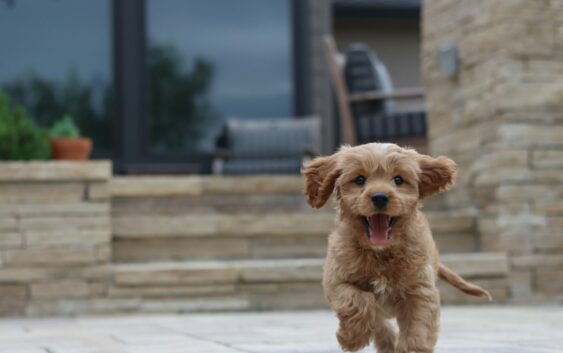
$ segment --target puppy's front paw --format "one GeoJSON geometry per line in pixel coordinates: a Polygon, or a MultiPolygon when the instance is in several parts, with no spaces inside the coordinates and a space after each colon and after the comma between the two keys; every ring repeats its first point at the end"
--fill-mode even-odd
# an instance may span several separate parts
{"type": "Polygon", "coordinates": [[[431,348],[409,348],[403,344],[399,343],[395,349],[395,353],[432,353],[435,351],[431,348]]]}
{"type": "Polygon", "coordinates": [[[343,327],[341,326],[337,333],[337,339],[342,349],[345,351],[355,352],[363,348],[369,344],[370,336],[369,332],[356,332],[347,328],[343,327]]]}
{"type": "Polygon", "coordinates": [[[346,316],[341,314],[339,315],[340,322],[339,329],[337,333],[337,338],[343,350],[347,351],[354,352],[368,345],[373,334],[369,319],[370,319],[357,314],[356,315],[346,316]]]}

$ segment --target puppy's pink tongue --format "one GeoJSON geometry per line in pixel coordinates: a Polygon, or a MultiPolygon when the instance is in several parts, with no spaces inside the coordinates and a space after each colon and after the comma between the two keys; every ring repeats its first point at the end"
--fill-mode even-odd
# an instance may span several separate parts
{"type": "Polygon", "coordinates": [[[370,241],[376,244],[382,244],[386,242],[388,233],[390,231],[389,222],[389,217],[381,214],[377,214],[369,217],[369,233],[370,241]]]}

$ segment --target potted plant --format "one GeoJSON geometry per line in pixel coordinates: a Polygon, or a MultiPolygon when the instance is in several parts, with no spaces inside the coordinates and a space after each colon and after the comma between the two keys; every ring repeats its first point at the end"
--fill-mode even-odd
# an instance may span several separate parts
{"type": "Polygon", "coordinates": [[[89,138],[81,137],[79,128],[76,125],[71,116],[67,114],[55,122],[49,132],[52,158],[56,160],[85,160],[89,158],[92,148],[92,140],[89,138]]]}

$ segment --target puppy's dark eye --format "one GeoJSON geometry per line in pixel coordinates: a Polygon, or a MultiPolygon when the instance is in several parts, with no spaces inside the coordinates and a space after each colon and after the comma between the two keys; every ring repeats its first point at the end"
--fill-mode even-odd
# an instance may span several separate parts
{"type": "Polygon", "coordinates": [[[402,185],[404,182],[403,178],[400,176],[395,176],[394,179],[395,184],[398,186],[402,185]]]}
{"type": "Polygon", "coordinates": [[[360,175],[361,176],[357,176],[354,181],[356,183],[354,184],[360,185],[364,185],[366,180],[365,177],[360,175]]]}

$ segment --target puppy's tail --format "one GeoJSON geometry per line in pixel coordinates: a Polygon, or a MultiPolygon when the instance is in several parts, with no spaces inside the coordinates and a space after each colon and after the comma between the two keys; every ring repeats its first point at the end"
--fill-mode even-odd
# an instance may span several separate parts
{"type": "Polygon", "coordinates": [[[469,295],[482,298],[486,298],[490,301],[492,301],[492,297],[489,292],[478,286],[468,282],[463,279],[463,278],[441,263],[440,262],[438,273],[439,278],[447,282],[461,291],[469,295]]]}

